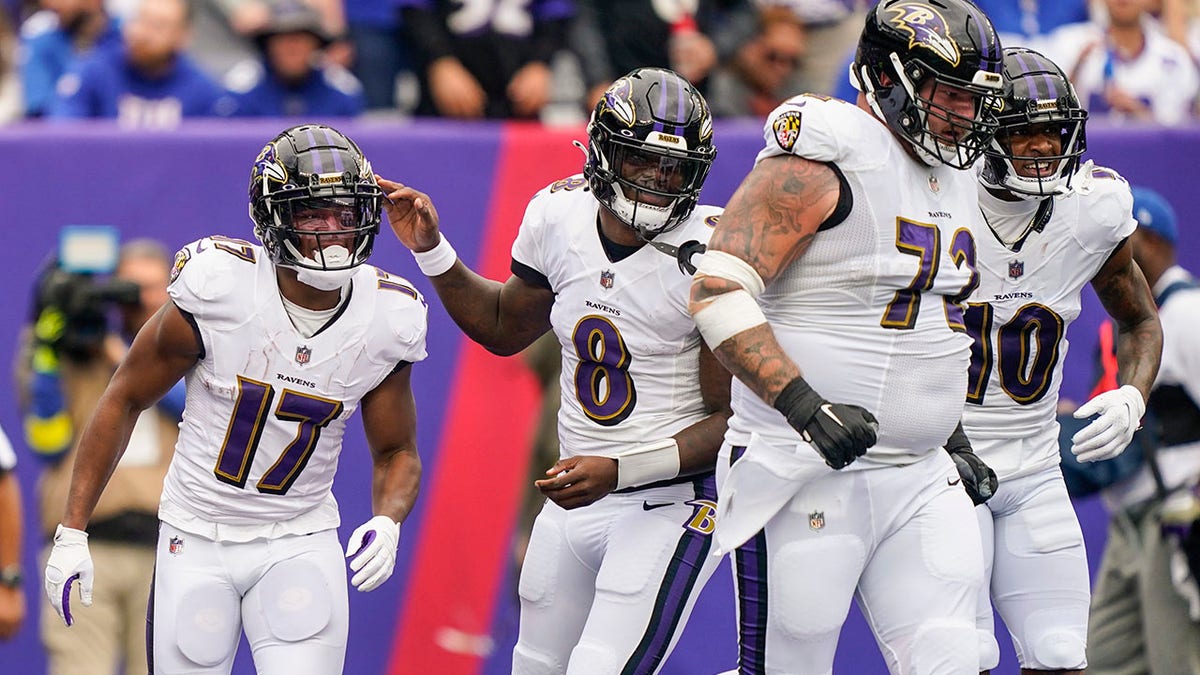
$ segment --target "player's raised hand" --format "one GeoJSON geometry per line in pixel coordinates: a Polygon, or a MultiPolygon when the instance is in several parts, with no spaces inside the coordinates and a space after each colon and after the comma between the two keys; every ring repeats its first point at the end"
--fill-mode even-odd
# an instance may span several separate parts
{"type": "Polygon", "coordinates": [[[605,496],[616,488],[618,473],[617,459],[601,456],[574,456],[557,461],[546,473],[549,478],[535,481],[535,486],[547,497],[566,510],[587,506],[605,496]]]}
{"type": "Polygon", "coordinates": [[[438,213],[428,195],[406,185],[376,175],[377,182],[386,195],[384,206],[391,228],[403,245],[415,252],[423,252],[434,248],[440,241],[438,213]]]}

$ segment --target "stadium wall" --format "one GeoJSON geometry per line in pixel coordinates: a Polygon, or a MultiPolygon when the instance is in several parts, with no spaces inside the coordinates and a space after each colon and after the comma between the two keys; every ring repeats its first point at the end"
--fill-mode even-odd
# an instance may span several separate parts
{"type": "MultiPolygon", "coordinates": [[[[414,264],[385,226],[371,262],[412,280],[430,301],[429,359],[414,370],[425,481],[418,507],[403,530],[396,574],[386,585],[370,594],[351,593],[351,635],[345,672],[357,675],[447,675],[508,672],[516,632],[515,579],[510,544],[540,393],[519,359],[496,358],[463,338],[414,264]]],[[[107,124],[27,124],[0,129],[0,181],[3,197],[0,273],[10,297],[0,305],[0,352],[11,364],[37,267],[55,247],[58,228],[69,223],[118,225],[125,239],[151,235],[174,249],[209,233],[252,239],[245,192],[250,167],[261,146],[287,124],[267,121],[194,122],[170,133],[129,132],[107,124]]],[[[528,197],[548,183],[581,170],[582,156],[570,141],[584,139],[581,129],[549,130],[529,124],[364,121],[336,125],[359,142],[379,173],[429,192],[440,212],[442,227],[465,261],[491,278],[506,278],[510,247],[528,197]]],[[[1181,262],[1200,272],[1200,240],[1190,222],[1200,211],[1200,193],[1191,182],[1200,148],[1200,131],[1091,125],[1088,156],[1119,171],[1133,183],[1155,187],[1173,201],[1181,220],[1181,262]]],[[[735,666],[732,585],[726,564],[710,582],[676,651],[663,672],[686,675],[717,672],[735,666]]],[[[45,660],[37,637],[42,541],[33,512],[27,511],[25,561],[29,616],[16,640],[0,644],[0,672],[24,675],[44,672],[45,660]]],[[[705,203],[724,204],[749,168],[763,140],[758,123],[722,121],[715,130],[719,153],[703,195],[705,203]]],[[[342,506],[342,538],[370,516],[368,453],[358,424],[351,424],[334,490],[342,506]]],[[[1081,317],[1072,328],[1064,395],[1079,400],[1089,386],[1094,329],[1102,310],[1089,292],[1081,317]]],[[[862,617],[852,616],[839,647],[837,672],[885,672],[862,617]]],[[[38,466],[23,442],[14,390],[0,387],[0,423],[18,448],[20,480],[28,498],[34,493],[38,466]]],[[[1093,499],[1078,503],[1094,570],[1104,541],[1104,514],[1093,499]]],[[[234,673],[253,673],[244,645],[234,673]]],[[[1017,672],[1009,645],[998,674],[1017,672]]]]}

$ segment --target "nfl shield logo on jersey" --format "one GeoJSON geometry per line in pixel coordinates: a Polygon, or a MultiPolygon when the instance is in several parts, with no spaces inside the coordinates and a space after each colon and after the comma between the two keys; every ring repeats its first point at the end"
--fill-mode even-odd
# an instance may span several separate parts
{"type": "Polygon", "coordinates": [[[183,551],[184,543],[182,539],[178,537],[170,537],[168,550],[171,555],[180,555],[183,551]]]}
{"type": "Polygon", "coordinates": [[[311,349],[306,346],[298,346],[296,350],[295,359],[298,364],[308,364],[311,358],[311,349]]]}
{"type": "Polygon", "coordinates": [[[820,531],[825,525],[824,513],[820,511],[814,511],[809,514],[809,527],[814,531],[820,531]]]}
{"type": "Polygon", "coordinates": [[[1017,279],[1024,275],[1024,265],[1023,261],[1011,261],[1008,266],[1008,276],[1013,279],[1017,279]]]}
{"type": "Polygon", "coordinates": [[[600,275],[600,285],[606,289],[612,289],[614,285],[615,272],[608,270],[603,270],[600,275]]]}
{"type": "Polygon", "coordinates": [[[928,179],[929,188],[932,192],[937,193],[940,191],[940,186],[938,178],[934,175],[930,175],[928,179]]]}

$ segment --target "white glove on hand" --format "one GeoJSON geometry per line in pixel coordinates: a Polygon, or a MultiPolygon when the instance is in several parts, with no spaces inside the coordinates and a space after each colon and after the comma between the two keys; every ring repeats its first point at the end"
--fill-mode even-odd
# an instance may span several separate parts
{"type": "Polygon", "coordinates": [[[84,531],[65,527],[59,523],[54,538],[54,546],[47,562],[44,577],[45,589],[51,605],[68,626],[72,625],[73,621],[69,605],[72,583],[79,579],[80,598],[83,606],[90,607],[92,603],[94,568],[87,543],[88,535],[84,531]]]}
{"type": "Polygon", "coordinates": [[[396,558],[399,536],[399,524],[388,517],[380,515],[374,517],[356,529],[351,536],[347,545],[346,557],[351,559],[349,565],[354,574],[350,582],[361,592],[368,592],[378,587],[392,575],[396,558]]]}
{"type": "Polygon", "coordinates": [[[1074,412],[1075,419],[1085,419],[1096,414],[1100,415],[1072,437],[1072,453],[1082,462],[1091,462],[1113,458],[1120,454],[1130,442],[1145,412],[1145,402],[1140,391],[1132,385],[1124,385],[1118,389],[1098,394],[1074,412]]]}

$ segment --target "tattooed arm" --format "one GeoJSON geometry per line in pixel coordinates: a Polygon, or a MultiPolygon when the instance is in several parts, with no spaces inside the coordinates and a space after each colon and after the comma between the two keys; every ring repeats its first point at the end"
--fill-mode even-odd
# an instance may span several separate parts
{"type": "Polygon", "coordinates": [[[1163,337],[1157,311],[1151,291],[1141,271],[1132,258],[1131,243],[1127,239],[1114,252],[1092,280],[1093,287],[1107,312],[1114,320],[1118,328],[1117,347],[1118,376],[1120,384],[1131,384],[1141,391],[1144,398],[1148,398],[1160,364],[1163,337]]]}
{"type": "MultiPolygon", "coordinates": [[[[836,174],[825,164],[790,155],[767,158],[756,165],[729,201],[708,246],[708,251],[721,251],[740,258],[754,268],[765,284],[769,284],[808,248],[819,227],[834,211],[838,203],[840,187],[836,174]]],[[[768,323],[762,323],[734,335],[713,348],[714,353],[723,365],[768,404],[773,404],[781,391],[800,374],[799,368],[784,352],[768,323]]],[[[693,315],[724,294],[745,289],[734,280],[701,274],[693,281],[689,308],[693,315]]]]}

